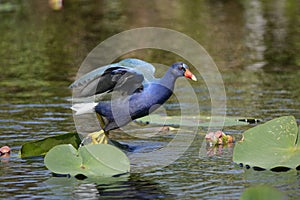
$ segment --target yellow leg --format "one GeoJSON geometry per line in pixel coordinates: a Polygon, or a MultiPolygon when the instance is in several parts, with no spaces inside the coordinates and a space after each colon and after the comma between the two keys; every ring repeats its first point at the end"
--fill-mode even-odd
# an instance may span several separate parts
{"type": "Polygon", "coordinates": [[[109,139],[109,133],[104,131],[103,129],[105,126],[104,120],[103,120],[102,116],[97,113],[96,114],[96,115],[102,129],[102,130],[88,134],[88,136],[84,139],[86,142],[86,139],[91,138],[92,142],[90,143],[95,144],[107,144],[109,139]]]}
{"type": "MultiPolygon", "coordinates": [[[[95,132],[88,135],[91,136],[92,140],[92,143],[95,144],[107,144],[108,142],[109,137],[109,133],[104,131],[105,130],[100,130],[99,132],[95,132]]],[[[103,117],[97,113],[96,114],[96,115],[102,129],[104,129],[105,125],[105,123],[103,117]]]]}
{"type": "Polygon", "coordinates": [[[102,129],[104,129],[105,125],[104,119],[103,118],[100,114],[96,113],[97,118],[99,122],[102,129]]]}

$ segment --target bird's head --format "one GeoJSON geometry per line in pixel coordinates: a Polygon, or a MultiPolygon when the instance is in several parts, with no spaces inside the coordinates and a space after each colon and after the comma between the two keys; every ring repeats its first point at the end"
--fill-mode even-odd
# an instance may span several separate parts
{"type": "Polygon", "coordinates": [[[190,79],[194,81],[197,81],[197,79],[194,74],[192,74],[190,70],[189,69],[189,68],[185,63],[181,62],[176,62],[178,63],[174,63],[171,67],[172,68],[172,72],[176,77],[180,77],[183,76],[190,79]]]}

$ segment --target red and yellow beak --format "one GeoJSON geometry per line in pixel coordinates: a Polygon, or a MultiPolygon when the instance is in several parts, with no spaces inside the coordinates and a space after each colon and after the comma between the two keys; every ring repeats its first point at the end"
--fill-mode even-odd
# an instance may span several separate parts
{"type": "Polygon", "coordinates": [[[193,75],[189,69],[186,69],[185,73],[184,74],[185,77],[190,79],[194,81],[197,81],[197,79],[194,74],[193,75]]]}

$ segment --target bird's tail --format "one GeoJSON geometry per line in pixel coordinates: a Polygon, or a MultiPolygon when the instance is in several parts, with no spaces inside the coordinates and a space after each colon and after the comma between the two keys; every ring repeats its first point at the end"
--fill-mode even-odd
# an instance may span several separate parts
{"type": "Polygon", "coordinates": [[[91,102],[89,103],[78,103],[74,104],[71,108],[74,112],[75,110],[75,115],[79,115],[83,114],[94,113],[95,109],[95,107],[97,104],[98,103],[91,102]]]}

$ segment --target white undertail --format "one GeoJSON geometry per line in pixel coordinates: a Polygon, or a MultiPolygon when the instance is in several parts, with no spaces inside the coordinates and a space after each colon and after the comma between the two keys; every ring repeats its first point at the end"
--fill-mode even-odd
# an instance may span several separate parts
{"type": "Polygon", "coordinates": [[[95,106],[98,104],[94,102],[90,102],[92,103],[78,103],[74,104],[71,108],[74,112],[75,110],[75,115],[79,115],[84,114],[94,113],[95,111],[95,106]]]}

